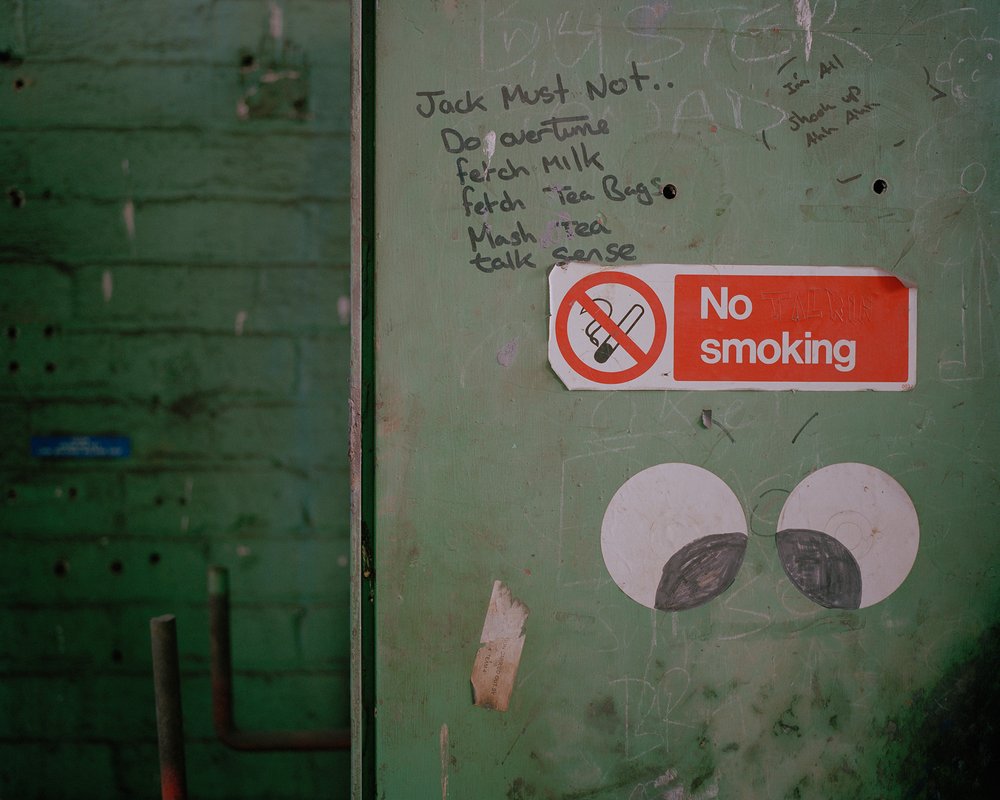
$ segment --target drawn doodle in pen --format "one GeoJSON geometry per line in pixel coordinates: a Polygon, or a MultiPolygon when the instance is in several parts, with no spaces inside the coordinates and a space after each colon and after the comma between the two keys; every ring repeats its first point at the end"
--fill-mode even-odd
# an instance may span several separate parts
{"type": "Polygon", "coordinates": [[[929,71],[925,65],[923,69],[925,73],[926,81],[926,85],[931,89],[935,91],[935,96],[931,98],[932,102],[942,98],[947,97],[947,94],[931,83],[929,71]]]}

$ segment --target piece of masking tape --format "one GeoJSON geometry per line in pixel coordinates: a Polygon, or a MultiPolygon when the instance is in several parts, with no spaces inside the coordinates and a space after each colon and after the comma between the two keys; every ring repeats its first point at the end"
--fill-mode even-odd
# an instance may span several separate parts
{"type": "Polygon", "coordinates": [[[514,597],[506,585],[497,579],[494,584],[481,636],[481,644],[476,656],[471,677],[475,705],[492,710],[507,711],[524,644],[524,627],[529,611],[528,607],[514,597]]]}

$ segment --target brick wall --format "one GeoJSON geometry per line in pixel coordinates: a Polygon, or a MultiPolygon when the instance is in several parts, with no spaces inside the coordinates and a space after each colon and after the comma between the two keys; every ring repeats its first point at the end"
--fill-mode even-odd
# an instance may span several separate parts
{"type": "Polygon", "coordinates": [[[211,730],[205,573],[211,563],[231,568],[236,705],[239,725],[246,728],[342,727],[348,723],[348,524],[347,423],[349,236],[349,3],[329,0],[47,0],[0,0],[0,720],[0,799],[159,797],[148,619],[164,612],[178,615],[190,790],[196,798],[314,798],[347,796],[348,754],[240,754],[217,744],[211,730]],[[43,459],[31,454],[31,436],[116,435],[131,440],[131,456],[111,459],[43,459]]]}

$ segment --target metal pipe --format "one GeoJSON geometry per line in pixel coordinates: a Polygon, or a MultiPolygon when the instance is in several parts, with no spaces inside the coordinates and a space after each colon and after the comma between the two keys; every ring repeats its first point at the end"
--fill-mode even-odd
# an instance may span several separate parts
{"type": "Polygon", "coordinates": [[[351,735],[349,729],[330,730],[242,731],[236,727],[233,694],[228,571],[224,567],[212,566],[208,572],[209,612],[210,616],[210,662],[213,720],[216,735],[225,744],[233,749],[247,751],[321,751],[351,749],[351,735]]]}
{"type": "Polygon", "coordinates": [[[161,787],[161,800],[187,800],[187,792],[180,676],[175,617],[170,614],[152,618],[150,623],[161,787]]]}

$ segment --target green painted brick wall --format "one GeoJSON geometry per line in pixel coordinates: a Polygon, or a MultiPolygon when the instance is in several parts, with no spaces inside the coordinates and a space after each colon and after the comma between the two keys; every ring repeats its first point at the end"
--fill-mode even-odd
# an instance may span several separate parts
{"type": "Polygon", "coordinates": [[[153,798],[159,796],[148,620],[164,612],[178,615],[190,792],[198,798],[334,798],[348,796],[349,754],[244,754],[225,749],[213,736],[209,700],[206,568],[217,563],[231,568],[237,722],[246,729],[346,727],[349,713],[347,380],[349,349],[349,3],[344,0],[45,0],[0,0],[0,507],[0,798],[153,798]],[[130,436],[132,456],[114,460],[43,460],[31,456],[30,437],[57,434],[130,436]]]}

